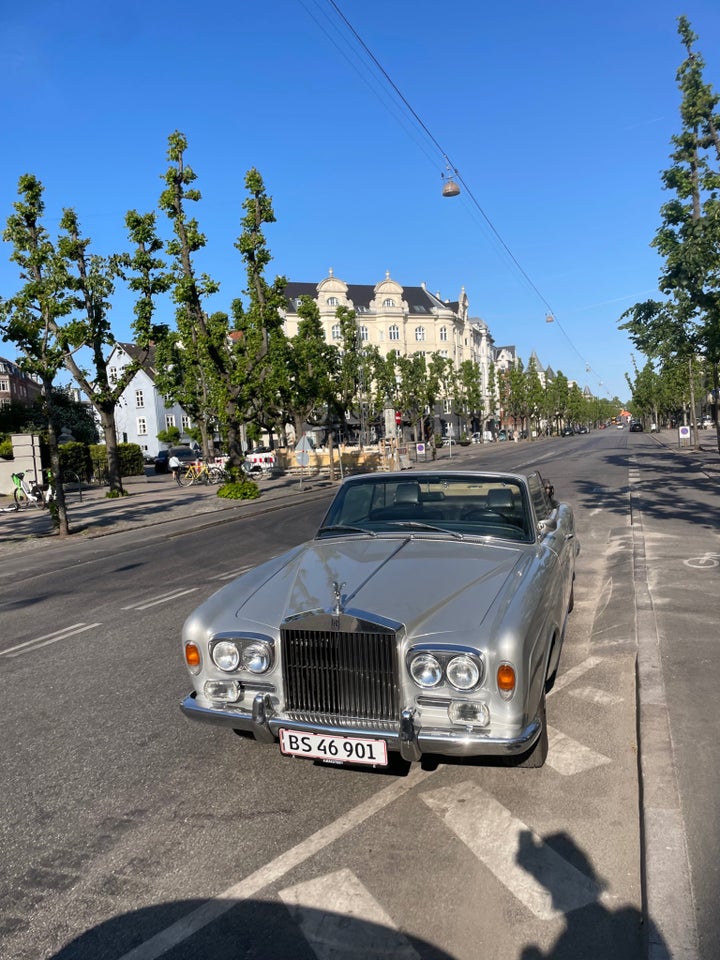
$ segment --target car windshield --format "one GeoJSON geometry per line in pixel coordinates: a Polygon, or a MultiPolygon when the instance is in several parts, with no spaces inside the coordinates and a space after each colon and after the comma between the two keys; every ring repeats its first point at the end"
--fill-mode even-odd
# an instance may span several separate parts
{"type": "Polygon", "coordinates": [[[323,521],[318,536],[341,535],[350,531],[379,533],[446,534],[455,538],[475,536],[527,541],[533,539],[530,508],[525,487],[517,478],[496,475],[442,474],[421,474],[412,478],[395,474],[354,478],[342,486],[323,521]]]}

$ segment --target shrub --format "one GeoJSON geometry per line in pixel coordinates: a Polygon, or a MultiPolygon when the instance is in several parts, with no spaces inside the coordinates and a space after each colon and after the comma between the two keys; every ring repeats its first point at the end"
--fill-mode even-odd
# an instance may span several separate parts
{"type": "Polygon", "coordinates": [[[88,482],[91,475],[91,461],[88,445],[81,442],[70,442],[59,447],[59,454],[61,473],[72,481],[72,474],[76,474],[81,481],[88,482]]]}
{"type": "Polygon", "coordinates": [[[248,479],[242,479],[238,481],[233,481],[223,484],[218,490],[217,496],[227,499],[248,500],[257,498],[260,494],[260,490],[257,484],[248,479]]]}
{"type": "Polygon", "coordinates": [[[0,441],[0,458],[10,460],[14,458],[13,451],[12,442],[10,438],[5,438],[0,441]]]}
{"type": "MultiPolygon", "coordinates": [[[[118,447],[121,477],[144,475],[144,467],[142,450],[139,445],[132,443],[120,443],[118,447]]],[[[98,483],[108,483],[107,458],[107,447],[103,444],[94,444],[89,447],[92,474],[98,483]]]]}

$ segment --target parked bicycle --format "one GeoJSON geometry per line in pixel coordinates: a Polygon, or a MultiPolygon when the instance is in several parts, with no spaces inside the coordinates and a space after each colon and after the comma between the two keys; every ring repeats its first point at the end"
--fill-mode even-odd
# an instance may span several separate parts
{"type": "Polygon", "coordinates": [[[42,509],[55,499],[55,491],[51,471],[47,470],[45,474],[45,483],[38,483],[37,479],[31,483],[25,479],[25,472],[11,473],[11,478],[14,485],[13,496],[16,511],[27,508],[32,504],[42,509]]]}
{"type": "Polygon", "coordinates": [[[186,467],[182,466],[178,469],[173,471],[175,476],[176,482],[181,486],[187,486],[199,483],[222,483],[228,480],[229,476],[223,467],[216,465],[211,465],[204,461],[199,461],[190,464],[186,467]]]}

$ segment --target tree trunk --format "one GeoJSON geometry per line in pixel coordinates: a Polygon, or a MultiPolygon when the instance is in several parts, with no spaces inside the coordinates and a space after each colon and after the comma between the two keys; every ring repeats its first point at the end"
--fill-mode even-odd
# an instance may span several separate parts
{"type": "Polygon", "coordinates": [[[122,483],[116,428],[114,415],[115,405],[110,406],[100,406],[99,413],[105,442],[109,488],[112,493],[125,494],[122,483]]]}
{"type": "MultiPolygon", "coordinates": [[[[60,537],[66,537],[70,534],[70,530],[67,510],[61,478],[59,451],[56,432],[53,420],[52,397],[52,381],[43,380],[43,392],[45,400],[48,426],[48,440],[53,484],[55,491],[55,502],[50,502],[49,506],[54,518],[57,522],[58,533],[60,537]]],[[[41,482],[45,479],[41,477],[41,482]]]]}

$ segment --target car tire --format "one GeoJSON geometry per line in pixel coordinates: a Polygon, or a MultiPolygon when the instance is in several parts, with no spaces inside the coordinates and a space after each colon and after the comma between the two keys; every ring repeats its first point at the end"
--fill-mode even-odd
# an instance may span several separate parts
{"type": "Polygon", "coordinates": [[[527,768],[541,768],[545,763],[548,753],[548,736],[546,718],[546,705],[545,696],[543,692],[541,706],[539,712],[542,728],[540,736],[532,748],[525,754],[521,756],[517,764],[518,767],[527,768]]]}

